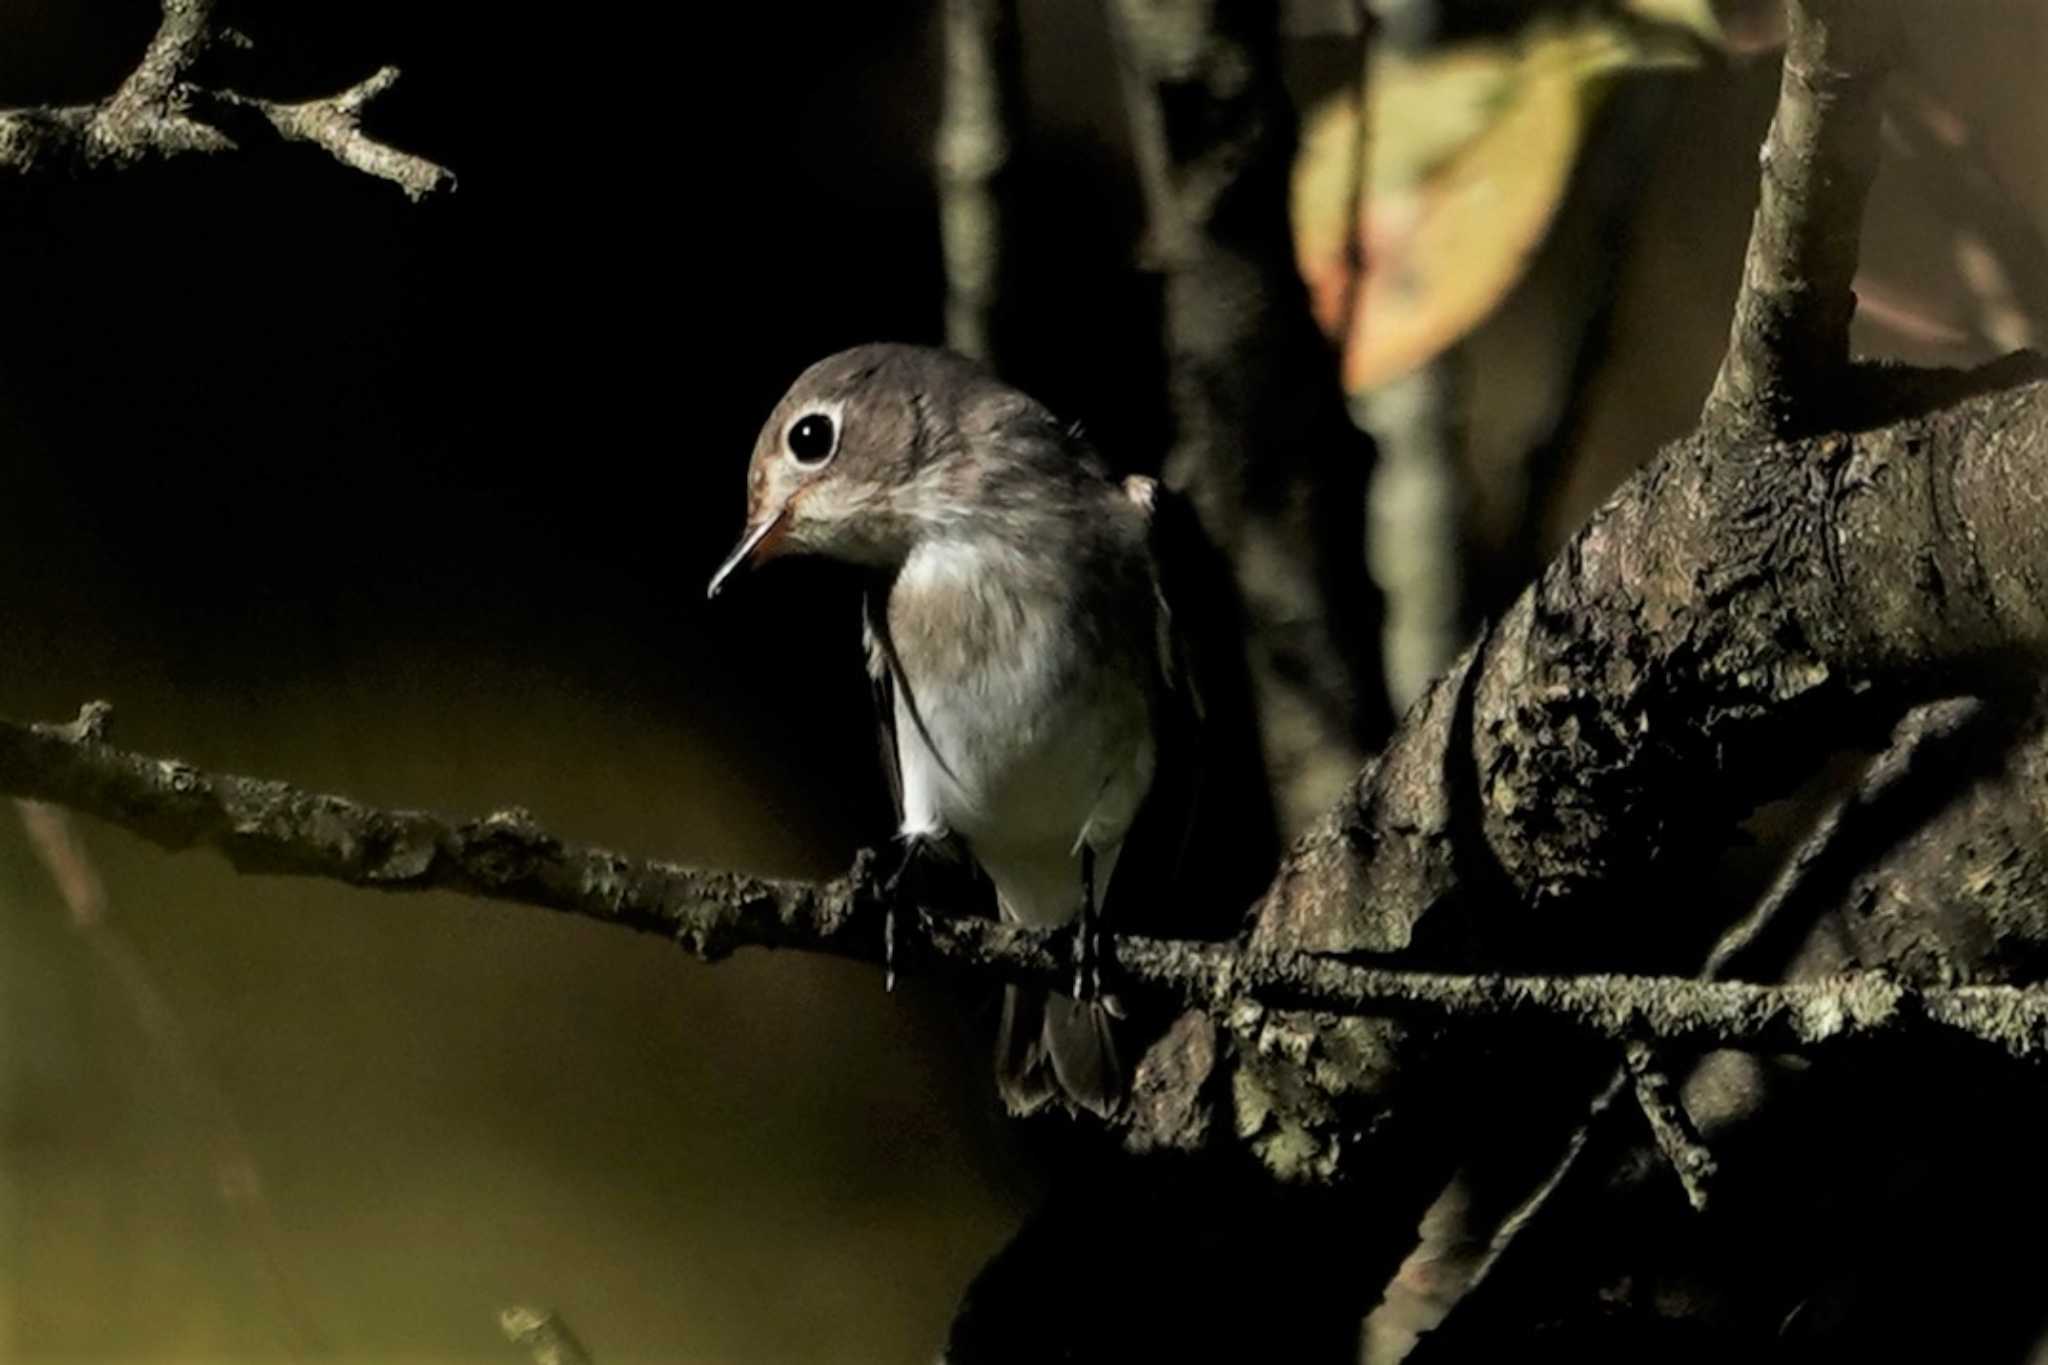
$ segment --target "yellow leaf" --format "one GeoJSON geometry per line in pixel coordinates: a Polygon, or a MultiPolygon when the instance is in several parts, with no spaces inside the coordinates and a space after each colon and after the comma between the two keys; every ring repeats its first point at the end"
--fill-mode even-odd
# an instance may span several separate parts
{"type": "Polygon", "coordinates": [[[1292,205],[1297,257],[1318,322],[1333,339],[1345,332],[1344,382],[1352,392],[1369,389],[1425,363],[1482,320],[1518,280],[1557,211],[1590,120],[1618,71],[1692,62],[1693,49],[1676,38],[1660,42],[1644,27],[1592,18],[1535,24],[1514,39],[1462,43],[1421,57],[1376,54],[1367,76],[1368,137],[1360,139],[1356,99],[1340,94],[1308,119],[1294,173],[1292,205]],[[1361,152],[1364,158],[1363,223],[1352,223],[1361,152]],[[1353,295],[1352,233],[1363,249],[1364,272],[1353,295]]]}
{"type": "Polygon", "coordinates": [[[1675,25],[1690,31],[1707,43],[1718,46],[1724,43],[1722,24],[1713,0],[1626,0],[1626,9],[1633,14],[1653,21],[1675,25]]]}

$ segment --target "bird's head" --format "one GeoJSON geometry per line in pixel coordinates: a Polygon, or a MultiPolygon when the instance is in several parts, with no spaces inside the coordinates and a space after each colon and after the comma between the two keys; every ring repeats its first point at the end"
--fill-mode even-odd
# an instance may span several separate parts
{"type": "Polygon", "coordinates": [[[979,415],[1029,400],[1009,390],[972,362],[947,351],[879,343],[855,348],[824,359],[801,374],[767,419],[756,442],[749,466],[746,525],[738,545],[713,576],[707,592],[715,596],[737,569],[786,553],[809,553],[875,568],[899,567],[918,536],[972,511],[977,463],[979,415]]]}

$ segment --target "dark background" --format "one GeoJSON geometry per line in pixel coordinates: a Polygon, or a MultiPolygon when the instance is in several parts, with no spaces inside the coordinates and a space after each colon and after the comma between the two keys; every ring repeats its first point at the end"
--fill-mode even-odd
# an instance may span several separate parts
{"type": "MultiPolygon", "coordinates": [[[[238,11],[256,51],[216,56],[223,83],[284,98],[331,92],[392,61],[406,74],[371,116],[375,133],[455,169],[460,191],[421,205],[306,148],[182,162],[79,185],[0,182],[0,714],[53,720],[106,696],[125,743],[386,803],[478,812],[517,802],[560,833],[690,862],[819,875],[885,829],[847,585],[826,568],[781,566],[707,608],[701,586],[739,528],[742,471],[759,420],[803,364],[863,339],[937,340],[942,286],[927,150],[936,120],[936,35],[928,5],[580,7],[569,13],[329,2],[238,11]]],[[[252,879],[89,830],[121,938],[78,935],[9,812],[0,837],[0,1349],[14,1360],[513,1360],[491,1317],[513,1301],[559,1307],[603,1361],[920,1360],[936,1346],[959,1290],[1041,1193],[1038,1165],[996,1116],[985,1064],[986,1018],[915,981],[888,998],[873,973],[826,961],[752,955],[706,970],[651,942],[529,910],[252,879]]],[[[1025,38],[1031,100],[1013,374],[1133,468],[1156,466],[1164,433],[1154,283],[1134,265],[1138,222],[1109,50],[1093,3],[1033,0],[1025,38]]],[[[1723,341],[1776,73],[1770,60],[1684,75],[1630,233],[1612,346],[1551,521],[1558,530],[1695,415],[1723,341]]],[[[2029,96],[2048,47],[2048,18],[2019,0],[1964,5],[1921,49],[2023,203],[2048,222],[2048,106],[2029,96]]],[[[93,100],[118,84],[156,24],[153,4],[12,0],[0,12],[0,105],[93,100]]],[[[1471,345],[1482,411],[1510,412],[1522,377],[1550,364],[1545,301],[1573,285],[1544,259],[1471,345]]],[[[1879,187],[1872,255],[1913,274],[1915,194],[1893,176],[1879,187]]],[[[1305,90],[1332,59],[1298,52],[1305,90]]]]}

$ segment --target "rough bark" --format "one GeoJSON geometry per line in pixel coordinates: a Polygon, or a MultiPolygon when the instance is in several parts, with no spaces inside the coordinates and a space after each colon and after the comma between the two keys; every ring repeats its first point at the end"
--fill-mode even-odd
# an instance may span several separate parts
{"type": "Polygon", "coordinates": [[[1249,649],[1260,725],[1285,830],[1298,831],[1333,798],[1386,727],[1387,712],[1377,653],[1378,606],[1362,568],[1364,485],[1372,460],[1370,442],[1349,422],[1333,356],[1312,322],[1303,285],[1293,270],[1285,188],[1295,144],[1295,118],[1279,76],[1277,10],[1248,0],[1116,0],[1111,9],[1125,66],[1130,119],[1150,223],[1150,255],[1165,279],[1165,332],[1175,442],[1165,465],[1168,482],[1190,494],[1209,534],[1231,561],[1250,625],[1249,649]]]}
{"type": "Polygon", "coordinates": [[[0,165],[28,175],[73,174],[119,169],[190,154],[219,154],[238,150],[241,140],[264,137],[319,146],[348,167],[394,183],[413,200],[455,185],[454,175],[440,166],[377,141],[360,128],[363,107],[398,81],[399,70],[389,65],[337,95],[301,102],[281,102],[200,86],[189,79],[196,64],[216,47],[240,40],[219,25],[215,0],[163,0],[163,21],[135,69],[112,95],[95,105],[0,110],[0,165]]]}
{"type": "MultiPolygon", "coordinates": [[[[2048,582],[2040,568],[2048,435],[2048,386],[2036,380],[1873,429],[1794,443],[1729,444],[1704,434],[1679,442],[1613,499],[1499,625],[1424,699],[1347,800],[1293,851],[1260,912],[1255,943],[1327,954],[1406,954],[1408,960],[1638,967],[1713,926],[1685,926],[1653,913],[1655,877],[1683,876],[1724,843],[1738,817],[1908,703],[1974,686],[2003,687],[2048,649],[2048,582]]],[[[1391,1026],[1375,1026],[1397,1055],[1404,1045],[1391,1026]]],[[[1957,378],[1966,388],[2000,376],[1957,378]]]]}
{"type": "MultiPolygon", "coordinates": [[[[1855,236],[1875,151],[1875,71],[1888,50],[1889,9],[1821,6],[1824,23],[1800,15],[1772,140],[1791,184],[1767,184],[1753,236],[1730,356],[1705,423],[1621,489],[1540,579],[1414,710],[1353,793],[1294,850],[1260,911],[1254,943],[1331,954],[1401,954],[1404,961],[1642,968],[1711,938],[1716,927],[1647,914],[1657,878],[1685,878],[1724,843],[1739,816],[1916,701],[1976,688],[2009,688],[2048,648],[2048,581],[2042,573],[2044,390],[2029,356],[1966,375],[1847,366],[1845,333],[1855,236]],[[1845,430],[1794,437],[1809,419],[1783,407],[1789,378],[1824,389],[1845,430]]],[[[1287,1150],[1327,1162],[1384,1113],[1430,1041],[1392,1023],[1337,1024],[1343,1047],[1375,1058],[1371,1070],[1296,1104],[1260,1108],[1287,1150]]]]}
{"type": "Polygon", "coordinates": [[[1810,952],[1829,944],[1829,966],[1877,964],[1909,981],[1992,983],[2037,981],[2048,975],[2048,800],[2048,706],[2040,706],[2027,718],[2016,739],[2006,727],[1981,727],[1947,754],[1952,780],[1933,789],[1949,798],[1888,847],[1864,851],[1810,952]]]}

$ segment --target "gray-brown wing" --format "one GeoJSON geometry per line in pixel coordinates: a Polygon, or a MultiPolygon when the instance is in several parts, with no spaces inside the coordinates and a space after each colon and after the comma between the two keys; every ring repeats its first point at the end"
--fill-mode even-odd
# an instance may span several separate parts
{"type": "Polygon", "coordinates": [[[1112,886],[1103,889],[1103,910],[1117,930],[1168,935],[1176,933],[1189,840],[1202,802],[1204,705],[1201,691],[1175,608],[1176,507],[1170,495],[1153,480],[1135,476],[1125,480],[1125,492],[1148,514],[1148,571],[1151,581],[1152,722],[1155,752],[1154,779],[1122,845],[1112,886]]]}
{"type": "Polygon", "coordinates": [[[1127,478],[1125,492],[1148,513],[1148,557],[1153,589],[1155,776],[1146,800],[1132,824],[1103,904],[1117,930],[1196,938],[1235,933],[1243,912],[1269,878],[1277,853],[1277,839],[1245,665],[1234,584],[1227,565],[1209,543],[1189,503],[1148,478],[1127,478]]]}
{"type": "Polygon", "coordinates": [[[894,819],[899,825],[903,816],[903,790],[897,742],[894,696],[894,672],[887,643],[887,586],[879,583],[867,586],[862,595],[863,620],[862,637],[878,735],[881,764],[891,795],[894,819]]]}

